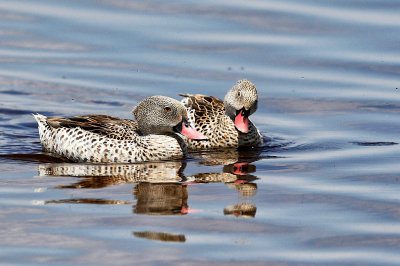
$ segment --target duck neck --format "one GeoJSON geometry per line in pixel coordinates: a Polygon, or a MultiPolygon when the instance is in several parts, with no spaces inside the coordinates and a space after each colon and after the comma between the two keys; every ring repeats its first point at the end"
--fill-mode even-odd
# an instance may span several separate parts
{"type": "Polygon", "coordinates": [[[170,134],[166,134],[166,135],[175,139],[178,143],[182,151],[184,156],[186,156],[187,152],[187,144],[183,138],[178,135],[174,133],[168,133],[170,134]]]}

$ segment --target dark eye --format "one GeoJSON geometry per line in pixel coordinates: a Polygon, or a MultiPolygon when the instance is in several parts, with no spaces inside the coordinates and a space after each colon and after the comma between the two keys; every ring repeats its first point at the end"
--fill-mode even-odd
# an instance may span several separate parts
{"type": "Polygon", "coordinates": [[[238,98],[239,97],[241,97],[241,92],[239,90],[237,93],[238,98]]]}
{"type": "Polygon", "coordinates": [[[164,111],[169,112],[171,111],[171,108],[167,106],[165,108],[164,106],[164,111]]]}

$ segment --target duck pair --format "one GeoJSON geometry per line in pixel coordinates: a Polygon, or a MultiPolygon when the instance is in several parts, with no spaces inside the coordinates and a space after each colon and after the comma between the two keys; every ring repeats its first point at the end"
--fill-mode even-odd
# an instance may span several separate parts
{"type": "Polygon", "coordinates": [[[166,160],[183,158],[189,150],[202,150],[220,148],[232,148],[257,146],[261,145],[263,140],[261,134],[248,117],[256,111],[258,98],[256,87],[249,80],[239,80],[228,92],[223,101],[215,97],[197,94],[181,94],[184,98],[181,102],[165,96],[151,96],[140,102],[132,111],[136,120],[122,119],[105,115],[98,115],[76,116],[68,118],[48,118],[39,114],[33,115],[38,123],[40,139],[45,151],[50,152],[67,159],[78,162],[114,163],[128,163],[150,161],[166,160]]]}

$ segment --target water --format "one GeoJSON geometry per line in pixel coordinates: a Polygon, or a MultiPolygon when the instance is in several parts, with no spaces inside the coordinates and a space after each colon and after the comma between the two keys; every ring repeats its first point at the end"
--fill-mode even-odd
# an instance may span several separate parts
{"type": "Polygon", "coordinates": [[[400,93],[399,16],[400,2],[391,0],[377,1],[201,1],[153,1],[137,2],[121,0],[105,1],[0,1],[0,163],[0,264],[191,264],[376,265],[400,265],[399,132],[400,93]],[[262,149],[250,152],[196,153],[181,161],[132,165],[97,166],[65,163],[41,153],[36,126],[31,114],[36,112],[48,115],[69,115],[100,113],[129,118],[132,107],[143,97],[160,94],[177,98],[178,93],[203,93],[221,97],[239,78],[248,78],[256,84],[260,93],[259,110],[252,118],[268,141],[262,149]]]}

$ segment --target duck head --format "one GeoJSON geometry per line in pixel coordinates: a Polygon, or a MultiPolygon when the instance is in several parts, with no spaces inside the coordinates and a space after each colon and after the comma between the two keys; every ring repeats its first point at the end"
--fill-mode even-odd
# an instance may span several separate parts
{"type": "Polygon", "coordinates": [[[142,101],[136,106],[132,112],[138,123],[139,130],[143,135],[156,134],[162,135],[165,134],[176,133],[184,135],[190,139],[201,140],[207,139],[207,137],[194,129],[188,122],[187,111],[181,102],[166,96],[151,96],[142,101]]]}
{"type": "Polygon", "coordinates": [[[257,109],[258,101],[258,96],[256,87],[253,83],[245,79],[238,81],[228,92],[225,97],[224,100],[225,111],[226,115],[230,117],[234,123],[237,130],[243,133],[249,133],[249,116],[254,113],[257,109]]]}

